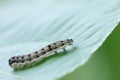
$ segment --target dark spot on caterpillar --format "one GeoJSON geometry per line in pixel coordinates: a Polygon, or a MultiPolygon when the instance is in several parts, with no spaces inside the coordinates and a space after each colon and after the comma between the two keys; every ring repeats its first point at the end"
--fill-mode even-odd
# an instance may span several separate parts
{"type": "Polygon", "coordinates": [[[65,44],[63,43],[60,45],[63,46],[65,44]]]}
{"type": "Polygon", "coordinates": [[[59,42],[63,42],[65,41],[61,41],[59,42]]]}
{"type": "Polygon", "coordinates": [[[41,54],[42,55],[43,55],[47,52],[42,51],[41,54]]]}
{"type": "Polygon", "coordinates": [[[34,53],[37,54],[39,52],[37,51],[34,53]]]}
{"type": "Polygon", "coordinates": [[[45,50],[43,49],[45,48],[41,49],[41,50],[45,50]]]}
{"type": "Polygon", "coordinates": [[[16,61],[12,59],[11,59],[9,59],[9,65],[12,66],[10,65],[16,61]]]}
{"type": "Polygon", "coordinates": [[[10,60],[9,58],[9,64],[11,67],[12,62],[11,58],[10,60]]]}
{"type": "Polygon", "coordinates": [[[25,56],[20,57],[23,59],[24,57],[25,56]]]}
{"type": "Polygon", "coordinates": [[[9,63],[11,60],[12,59],[9,59],[9,63]]]}
{"type": "Polygon", "coordinates": [[[31,61],[33,59],[29,58],[28,61],[31,61]]]}
{"type": "Polygon", "coordinates": [[[50,51],[54,49],[50,48],[49,48],[50,51]]]}
{"type": "Polygon", "coordinates": [[[56,43],[53,43],[53,45],[56,45],[56,43]]]}
{"type": "Polygon", "coordinates": [[[32,56],[30,55],[32,54],[28,54],[28,57],[32,56]]]}
{"type": "Polygon", "coordinates": [[[17,56],[16,59],[19,59],[19,56],[17,56]]]}
{"type": "Polygon", "coordinates": [[[52,45],[48,45],[49,49],[51,46],[52,45]]]}
{"type": "Polygon", "coordinates": [[[21,60],[22,63],[26,61],[22,60],[21,60]]]}
{"type": "Polygon", "coordinates": [[[48,50],[51,51],[52,50],[51,45],[46,46],[50,49],[48,50]]]}
{"type": "Polygon", "coordinates": [[[13,60],[11,62],[13,63],[17,61],[13,60]]]}
{"type": "Polygon", "coordinates": [[[15,56],[14,56],[10,59],[15,59],[15,56]]]}
{"type": "Polygon", "coordinates": [[[40,56],[37,54],[36,53],[35,58],[38,58],[40,56]]]}
{"type": "Polygon", "coordinates": [[[59,41],[61,42],[61,46],[63,46],[64,45],[64,41],[59,41]]]}
{"type": "Polygon", "coordinates": [[[18,60],[15,60],[16,64],[17,63],[21,60],[16,59],[18,60]]]}

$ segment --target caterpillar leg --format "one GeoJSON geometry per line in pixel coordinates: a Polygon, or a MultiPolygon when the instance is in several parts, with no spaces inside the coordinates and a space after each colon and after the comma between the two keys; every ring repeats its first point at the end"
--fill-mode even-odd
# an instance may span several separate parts
{"type": "Polygon", "coordinates": [[[64,48],[63,49],[66,53],[66,49],[64,48]]]}
{"type": "Polygon", "coordinates": [[[55,51],[55,55],[56,54],[59,52],[55,51]]]}

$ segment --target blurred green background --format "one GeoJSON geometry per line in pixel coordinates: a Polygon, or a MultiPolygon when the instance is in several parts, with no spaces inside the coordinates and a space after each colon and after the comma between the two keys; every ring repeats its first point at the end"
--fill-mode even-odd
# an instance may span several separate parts
{"type": "Polygon", "coordinates": [[[111,34],[106,40],[103,44],[91,57],[86,64],[85,64],[81,67],[78,68],[73,72],[67,75],[60,79],[61,80],[120,80],[120,23],[114,30],[111,34]]]}

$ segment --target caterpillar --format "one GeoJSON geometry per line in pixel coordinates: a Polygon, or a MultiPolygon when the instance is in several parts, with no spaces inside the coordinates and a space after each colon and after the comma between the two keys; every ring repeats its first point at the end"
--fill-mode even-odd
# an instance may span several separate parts
{"type": "Polygon", "coordinates": [[[60,49],[66,50],[65,49],[65,47],[69,45],[72,45],[73,41],[72,39],[65,39],[67,40],[63,40],[52,43],[41,49],[32,53],[24,55],[19,56],[15,56],[11,57],[8,61],[9,65],[15,70],[17,69],[21,69],[25,67],[26,66],[30,66],[35,63],[37,63],[44,59],[45,58],[50,56],[58,52],[56,51],[60,49]]]}

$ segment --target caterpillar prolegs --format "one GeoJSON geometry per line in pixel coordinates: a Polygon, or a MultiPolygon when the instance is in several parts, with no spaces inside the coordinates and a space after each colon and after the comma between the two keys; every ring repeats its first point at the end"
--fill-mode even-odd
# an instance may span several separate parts
{"type": "Polygon", "coordinates": [[[65,47],[69,45],[72,45],[73,41],[72,39],[65,39],[67,40],[58,41],[48,45],[48,46],[45,47],[39,50],[32,53],[26,55],[16,56],[11,57],[8,61],[9,65],[14,69],[16,70],[17,69],[21,69],[25,67],[26,66],[32,66],[30,65],[38,62],[39,62],[43,59],[56,53],[57,53],[57,50],[62,49],[66,50],[65,49],[65,47]]]}

